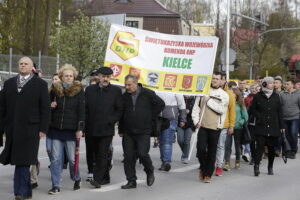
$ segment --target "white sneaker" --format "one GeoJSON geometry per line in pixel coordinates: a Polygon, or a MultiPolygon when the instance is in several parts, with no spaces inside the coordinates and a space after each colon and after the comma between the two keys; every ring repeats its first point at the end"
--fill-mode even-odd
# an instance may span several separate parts
{"type": "Polygon", "coordinates": [[[181,162],[184,164],[188,164],[189,162],[187,158],[183,158],[185,159],[181,159],[181,162]]]}
{"type": "Polygon", "coordinates": [[[245,153],[242,157],[245,162],[249,162],[250,158],[250,157],[249,153],[245,153]]]}

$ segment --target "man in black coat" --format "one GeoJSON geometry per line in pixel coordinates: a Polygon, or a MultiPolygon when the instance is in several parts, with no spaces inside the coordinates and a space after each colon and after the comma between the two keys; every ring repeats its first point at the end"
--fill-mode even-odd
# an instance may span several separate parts
{"type": "Polygon", "coordinates": [[[5,126],[4,130],[6,134],[6,140],[5,147],[0,156],[0,162],[5,165],[7,164],[16,165],[14,177],[14,192],[16,199],[26,199],[31,198],[32,194],[29,169],[30,165],[35,165],[37,161],[39,145],[39,138],[45,136],[48,129],[50,113],[50,100],[49,100],[47,83],[32,73],[33,64],[31,59],[27,57],[22,57],[19,62],[19,75],[9,79],[4,83],[4,87],[0,102],[0,121],[4,122],[5,126]]]}
{"type": "Polygon", "coordinates": [[[93,172],[93,180],[90,181],[91,184],[97,188],[100,188],[100,185],[109,183],[108,157],[109,152],[109,148],[112,142],[112,139],[115,133],[115,123],[118,122],[122,115],[123,110],[122,95],[121,89],[117,87],[110,84],[110,79],[113,72],[110,68],[106,67],[101,67],[99,70],[99,80],[100,80],[99,84],[92,85],[86,88],[85,95],[86,93],[86,131],[87,137],[91,137],[93,145],[93,150],[95,154],[95,166],[93,172]]]}
{"type": "Polygon", "coordinates": [[[122,186],[122,189],[136,188],[136,181],[137,179],[135,169],[136,157],[137,155],[144,167],[147,175],[147,185],[150,186],[154,183],[154,168],[151,159],[149,155],[150,145],[150,136],[152,131],[153,123],[156,119],[160,112],[164,109],[165,105],[164,101],[159,97],[151,90],[142,87],[138,85],[138,78],[128,74],[125,78],[125,83],[126,93],[123,94],[124,111],[122,119],[120,122],[120,129],[119,133],[123,138],[122,142],[124,154],[124,166],[125,172],[128,182],[127,184],[122,186]]]}

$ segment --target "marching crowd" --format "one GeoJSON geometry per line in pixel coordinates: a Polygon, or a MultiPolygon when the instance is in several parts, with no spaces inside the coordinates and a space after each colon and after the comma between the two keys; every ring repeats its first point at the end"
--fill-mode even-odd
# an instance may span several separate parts
{"type": "Polygon", "coordinates": [[[5,145],[0,157],[0,163],[15,165],[14,182],[14,194],[16,200],[32,198],[32,189],[38,186],[36,178],[39,170],[38,152],[40,138],[46,136],[46,147],[50,163],[49,167],[51,175],[52,186],[47,194],[59,194],[61,187],[61,174],[67,161],[69,165],[70,176],[74,183],[73,190],[79,190],[81,185],[81,177],[78,161],[79,142],[81,137],[85,137],[87,167],[88,171],[87,179],[93,187],[97,188],[110,183],[110,173],[113,150],[112,142],[116,124],[118,128],[118,133],[122,138],[124,170],[128,182],[120,188],[124,189],[137,188],[135,166],[137,159],[144,166],[144,170],[147,176],[147,185],[151,186],[155,181],[154,168],[149,154],[152,136],[154,140],[154,147],[158,146],[160,150],[161,165],[159,170],[168,172],[171,168],[173,143],[177,133],[177,140],[182,152],[181,159],[182,163],[188,164],[190,151],[190,143],[193,132],[197,132],[197,157],[200,163],[199,178],[206,183],[211,183],[213,175],[222,176],[223,171],[230,171],[231,165],[232,142],[235,148],[235,168],[239,170],[241,158],[254,166],[254,176],[260,176],[260,163],[264,155],[268,158],[268,175],[274,175],[273,165],[275,156],[285,155],[282,145],[286,138],[291,148],[291,152],[288,157],[295,160],[298,147],[298,128],[300,112],[300,81],[295,78],[288,79],[284,84],[281,76],[260,78],[248,87],[246,81],[241,80],[237,83],[233,81],[227,81],[225,74],[217,72],[212,75],[211,87],[209,95],[198,97],[151,91],[138,83],[138,77],[131,75],[126,75],[124,88],[112,85],[110,81],[113,72],[109,67],[102,67],[92,71],[89,86],[85,88],[78,79],[78,71],[71,65],[66,64],[60,68],[59,72],[53,75],[52,84],[49,89],[47,83],[35,73],[32,60],[28,57],[22,57],[19,62],[19,74],[15,77],[8,79],[0,93],[0,132],[2,136],[5,132],[5,145]]]}

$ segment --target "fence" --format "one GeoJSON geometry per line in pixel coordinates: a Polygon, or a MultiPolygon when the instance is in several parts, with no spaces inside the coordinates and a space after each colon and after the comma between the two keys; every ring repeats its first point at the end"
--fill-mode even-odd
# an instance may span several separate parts
{"type": "MultiPolygon", "coordinates": [[[[15,76],[18,72],[18,62],[23,55],[16,55],[12,54],[12,50],[10,50],[10,54],[9,55],[5,54],[0,54],[0,89],[2,88],[4,81],[11,77],[15,76]]],[[[57,57],[43,56],[40,53],[39,56],[33,57],[35,56],[30,56],[30,57],[36,65],[38,70],[41,70],[42,74],[42,78],[46,80],[48,82],[50,82],[52,76],[57,70],[57,57]]],[[[60,59],[60,64],[64,63],[63,59],[60,59]]]]}

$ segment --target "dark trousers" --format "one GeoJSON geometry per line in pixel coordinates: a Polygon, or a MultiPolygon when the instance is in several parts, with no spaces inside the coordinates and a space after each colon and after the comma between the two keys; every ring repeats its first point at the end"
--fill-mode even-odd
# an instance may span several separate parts
{"type": "Polygon", "coordinates": [[[236,160],[238,161],[240,160],[241,150],[241,145],[242,129],[234,129],[234,133],[231,135],[227,134],[226,138],[225,147],[225,160],[226,162],[230,162],[230,158],[232,150],[232,140],[234,137],[235,150],[236,156],[236,160]]]}
{"type": "Polygon", "coordinates": [[[30,166],[17,166],[15,167],[14,180],[14,192],[15,196],[23,196],[25,197],[32,196],[32,191],[30,179],[30,170],[29,172],[30,166]]]}
{"type": "Polygon", "coordinates": [[[197,154],[200,164],[200,168],[205,176],[211,177],[214,171],[215,167],[216,155],[218,142],[220,134],[220,130],[215,130],[203,128],[200,128],[198,133],[197,148],[197,154]]]}
{"type": "Polygon", "coordinates": [[[95,160],[95,154],[93,148],[93,137],[87,136],[85,137],[86,151],[86,159],[87,163],[88,171],[89,174],[93,173],[93,171],[95,160]]]}
{"type": "Polygon", "coordinates": [[[254,131],[255,133],[255,127],[251,125],[248,125],[249,130],[251,135],[251,142],[250,144],[251,156],[254,161],[255,149],[256,148],[255,145],[256,147],[255,142],[256,144],[255,140],[255,136],[254,131]]]}
{"type": "Polygon", "coordinates": [[[276,146],[278,141],[278,137],[268,136],[261,136],[256,135],[256,142],[255,161],[255,165],[259,165],[261,161],[263,153],[266,145],[268,148],[268,168],[273,168],[273,164],[275,156],[275,146],[276,146]]]}
{"type": "Polygon", "coordinates": [[[299,119],[295,119],[293,120],[284,120],[285,128],[286,129],[285,131],[287,139],[288,140],[291,147],[291,150],[296,153],[298,150],[298,129],[299,119]]]}
{"type": "Polygon", "coordinates": [[[150,135],[136,135],[124,134],[122,142],[124,154],[124,168],[126,177],[128,181],[137,181],[135,166],[137,158],[137,155],[144,167],[145,172],[148,174],[153,173],[154,169],[149,153],[150,147],[150,135]]]}
{"type": "Polygon", "coordinates": [[[106,177],[108,172],[109,174],[108,166],[109,148],[111,144],[113,136],[104,136],[102,137],[93,137],[93,148],[95,155],[95,166],[93,172],[93,179],[99,183],[106,177]]]}

